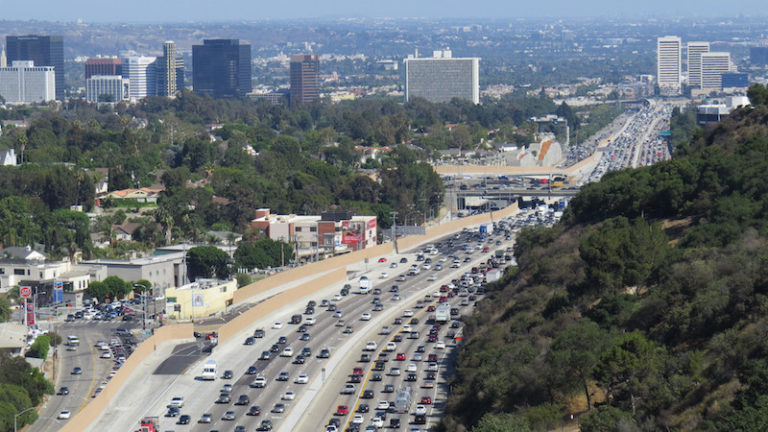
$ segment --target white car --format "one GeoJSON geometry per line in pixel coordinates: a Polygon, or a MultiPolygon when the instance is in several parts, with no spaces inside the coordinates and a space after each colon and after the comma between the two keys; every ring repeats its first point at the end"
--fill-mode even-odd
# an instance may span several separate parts
{"type": "Polygon", "coordinates": [[[392,367],[389,374],[392,376],[399,376],[401,375],[401,371],[399,367],[392,367]]]}
{"type": "Polygon", "coordinates": [[[263,376],[259,376],[254,379],[250,385],[252,387],[257,388],[261,388],[265,387],[267,383],[267,379],[263,376]]]}
{"type": "Polygon", "coordinates": [[[102,351],[100,355],[100,358],[107,359],[111,359],[112,357],[112,355],[110,351],[106,350],[104,351],[102,351]]]}
{"type": "Polygon", "coordinates": [[[435,349],[445,349],[446,346],[444,342],[442,341],[437,341],[435,345],[435,349]]]}
{"type": "Polygon", "coordinates": [[[392,342],[388,342],[385,348],[386,351],[393,351],[395,350],[397,346],[396,343],[392,342]]]}
{"type": "Polygon", "coordinates": [[[422,270],[430,270],[432,268],[430,264],[425,264],[427,263],[423,264],[422,268],[424,269],[422,270]]]}
{"type": "Polygon", "coordinates": [[[376,409],[379,410],[387,410],[389,407],[389,402],[385,400],[382,400],[378,402],[376,409]]]}
{"type": "Polygon", "coordinates": [[[413,310],[407,309],[403,311],[403,317],[412,317],[414,314],[413,310]]]}
{"type": "Polygon", "coordinates": [[[381,272],[380,277],[380,279],[385,279],[389,277],[388,273],[386,272],[381,272]]]}
{"type": "Polygon", "coordinates": [[[342,394],[354,394],[356,389],[354,385],[352,384],[346,384],[342,392],[342,394]]]}
{"type": "Polygon", "coordinates": [[[416,372],[417,370],[417,365],[413,363],[411,363],[407,365],[406,370],[408,372],[416,372]]]}
{"type": "Polygon", "coordinates": [[[372,315],[370,313],[366,312],[361,315],[361,320],[364,321],[369,321],[372,317],[372,315]]]}
{"type": "Polygon", "coordinates": [[[294,353],[291,347],[285,347],[282,351],[280,355],[282,357],[292,357],[294,353]]]}
{"type": "Polygon", "coordinates": [[[364,418],[362,414],[355,414],[351,422],[353,424],[361,424],[364,422],[364,418]]]}
{"type": "Polygon", "coordinates": [[[427,367],[427,371],[438,371],[438,364],[434,362],[430,362],[427,367]]]}
{"type": "Polygon", "coordinates": [[[301,374],[296,378],[295,383],[300,384],[307,384],[309,379],[309,378],[307,374],[301,374]]]}
{"type": "Polygon", "coordinates": [[[272,327],[274,329],[281,329],[283,325],[281,322],[275,322],[272,327]]]}
{"type": "Polygon", "coordinates": [[[395,262],[393,262],[390,264],[390,268],[397,268],[398,266],[399,265],[395,262]]]}
{"type": "Polygon", "coordinates": [[[70,419],[71,415],[71,412],[68,410],[63,410],[58,414],[57,419],[70,419]]]}
{"type": "Polygon", "coordinates": [[[425,415],[427,410],[426,411],[426,407],[423,405],[417,405],[415,410],[415,414],[418,415],[425,415]]]}
{"type": "MultiPolygon", "coordinates": [[[[377,416],[373,418],[371,422],[372,425],[378,428],[383,428],[384,426],[384,422],[382,418],[378,416],[377,416]]],[[[383,409],[387,409],[389,405],[387,402],[387,407],[383,409]]]]}
{"type": "Polygon", "coordinates": [[[407,324],[403,326],[402,331],[405,332],[409,332],[413,331],[413,329],[411,325],[409,324],[407,324]]]}
{"type": "Polygon", "coordinates": [[[314,325],[316,322],[316,318],[312,316],[306,316],[304,322],[308,325],[314,325]]]}
{"type": "Polygon", "coordinates": [[[286,391],[282,396],[281,400],[295,400],[296,394],[292,391],[286,391]]]}
{"type": "Polygon", "coordinates": [[[375,341],[368,341],[365,347],[366,352],[367,351],[374,351],[377,349],[377,345],[375,341]]]}
{"type": "Polygon", "coordinates": [[[436,281],[437,277],[435,274],[431,274],[427,279],[427,281],[436,281]]]}

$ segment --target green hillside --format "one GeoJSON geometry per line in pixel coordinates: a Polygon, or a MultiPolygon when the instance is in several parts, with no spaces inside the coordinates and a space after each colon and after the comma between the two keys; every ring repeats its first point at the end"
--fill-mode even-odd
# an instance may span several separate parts
{"type": "Polygon", "coordinates": [[[507,285],[495,288],[473,316],[467,319],[465,345],[459,355],[446,417],[438,429],[449,431],[529,431],[580,427],[582,431],[768,431],[768,181],[768,89],[753,86],[749,95],[754,107],[740,109],[706,133],[696,134],[689,115],[674,113],[673,136],[677,139],[693,134],[691,141],[680,144],[673,160],[652,166],[607,174],[600,183],[588,185],[574,198],[561,224],[551,229],[539,228],[520,232],[516,254],[519,272],[507,285]]]}

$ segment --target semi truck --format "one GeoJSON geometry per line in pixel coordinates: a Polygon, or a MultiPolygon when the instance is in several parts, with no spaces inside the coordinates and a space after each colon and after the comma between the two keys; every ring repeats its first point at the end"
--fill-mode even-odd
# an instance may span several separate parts
{"type": "Polygon", "coordinates": [[[158,432],[159,428],[159,421],[158,417],[146,417],[141,419],[140,424],[140,429],[136,432],[158,432]]]}

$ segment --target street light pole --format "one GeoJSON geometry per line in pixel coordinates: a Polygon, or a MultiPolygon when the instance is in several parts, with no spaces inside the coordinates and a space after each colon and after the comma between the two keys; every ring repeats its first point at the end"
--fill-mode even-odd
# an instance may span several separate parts
{"type": "Polygon", "coordinates": [[[14,415],[14,432],[17,432],[17,417],[23,414],[28,411],[32,410],[33,409],[37,407],[32,406],[34,407],[30,407],[14,415]]]}
{"type": "Polygon", "coordinates": [[[143,312],[142,329],[146,331],[146,327],[147,303],[147,293],[149,289],[147,286],[141,283],[134,283],[133,286],[136,287],[141,287],[143,288],[142,292],[143,304],[143,312]]]}

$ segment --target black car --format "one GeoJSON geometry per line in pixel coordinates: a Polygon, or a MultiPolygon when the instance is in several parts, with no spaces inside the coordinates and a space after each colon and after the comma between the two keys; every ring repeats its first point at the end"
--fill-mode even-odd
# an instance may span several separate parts
{"type": "Polygon", "coordinates": [[[325,348],[323,348],[318,355],[318,358],[328,358],[330,357],[330,353],[329,349],[325,348]]]}
{"type": "Polygon", "coordinates": [[[301,365],[305,364],[305,356],[300,354],[295,358],[293,363],[296,364],[301,365]]]}
{"type": "Polygon", "coordinates": [[[177,407],[173,406],[168,408],[168,412],[166,413],[166,417],[175,417],[179,415],[180,413],[180,409],[177,407]]]}
{"type": "Polygon", "coordinates": [[[234,404],[237,405],[246,405],[250,403],[250,400],[248,396],[249,395],[243,394],[239,396],[238,401],[234,404]]]}
{"type": "Polygon", "coordinates": [[[407,263],[408,261],[406,257],[402,257],[400,260],[400,263],[407,263]]]}
{"type": "Polygon", "coordinates": [[[371,378],[371,381],[381,381],[382,379],[382,375],[379,373],[374,373],[371,378]]]}
{"type": "Polygon", "coordinates": [[[232,379],[233,377],[233,371],[231,370],[225,370],[222,377],[224,379],[232,379]]]}
{"type": "Polygon", "coordinates": [[[270,351],[263,351],[260,356],[259,359],[260,360],[269,360],[271,356],[271,355],[270,351]]]}
{"type": "Polygon", "coordinates": [[[364,403],[361,403],[358,408],[358,412],[361,413],[368,413],[370,409],[368,404],[364,403]]]}
{"type": "Polygon", "coordinates": [[[251,375],[253,375],[257,373],[258,371],[256,367],[252,365],[247,369],[246,374],[251,375]]]}
{"type": "Polygon", "coordinates": [[[390,393],[394,392],[394,386],[391,384],[386,384],[383,391],[385,393],[390,393]]]}
{"type": "Polygon", "coordinates": [[[255,339],[252,337],[247,337],[245,340],[244,345],[253,345],[255,343],[255,339]]]}
{"type": "Polygon", "coordinates": [[[426,424],[426,416],[422,414],[417,414],[419,415],[415,415],[414,422],[414,424],[426,424]]]}
{"type": "Polygon", "coordinates": [[[230,393],[222,392],[217,400],[216,403],[221,404],[227,404],[231,402],[231,397],[230,393]]]}
{"type": "Polygon", "coordinates": [[[59,395],[67,395],[69,394],[69,390],[68,387],[64,386],[62,387],[60,387],[59,391],[56,393],[59,395]]]}
{"type": "Polygon", "coordinates": [[[262,420],[262,421],[258,428],[256,429],[259,431],[271,431],[273,427],[272,424],[271,420],[262,420]]]}
{"type": "Polygon", "coordinates": [[[279,338],[277,344],[286,344],[287,342],[287,338],[288,337],[282,336],[280,337],[279,338]]]}
{"type": "Polygon", "coordinates": [[[281,349],[279,345],[277,344],[273,344],[270,349],[270,351],[274,353],[277,352],[281,351],[281,349]]]}
{"type": "Polygon", "coordinates": [[[178,421],[177,424],[184,425],[189,424],[191,420],[191,418],[190,416],[185,414],[180,416],[178,421]]]}
{"type": "Polygon", "coordinates": [[[364,390],[364,391],[361,397],[363,398],[361,399],[370,399],[374,398],[374,391],[372,390],[364,390]]]}
{"type": "Polygon", "coordinates": [[[260,406],[256,405],[253,406],[252,405],[246,414],[250,416],[258,416],[262,413],[261,412],[260,406]]]}
{"type": "Polygon", "coordinates": [[[265,336],[265,332],[264,329],[255,329],[253,337],[256,338],[262,338],[265,336]]]}

